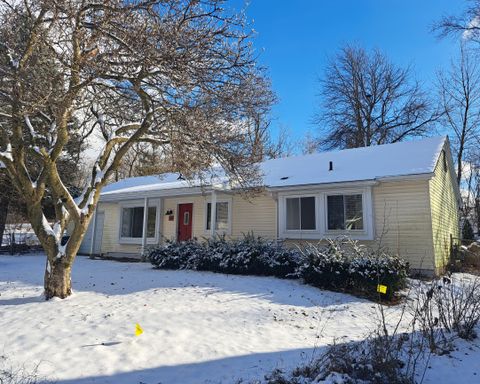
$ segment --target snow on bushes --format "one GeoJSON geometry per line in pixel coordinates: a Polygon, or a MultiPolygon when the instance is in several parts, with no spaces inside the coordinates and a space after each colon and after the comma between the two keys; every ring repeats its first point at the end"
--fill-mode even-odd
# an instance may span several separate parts
{"type": "Polygon", "coordinates": [[[374,251],[355,242],[344,238],[330,241],[326,244],[309,244],[304,249],[284,247],[276,242],[254,237],[250,234],[239,240],[228,240],[223,236],[201,242],[194,240],[177,243],[168,243],[149,251],[147,258],[156,268],[167,269],[189,269],[232,274],[270,276],[282,278],[302,278],[306,283],[320,288],[348,292],[365,296],[377,295],[377,285],[381,284],[387,287],[386,299],[391,299],[396,292],[405,286],[408,269],[408,264],[397,257],[391,256],[384,252],[374,251]]]}
{"type": "Polygon", "coordinates": [[[282,278],[297,278],[296,271],[303,259],[297,250],[285,248],[274,242],[255,237],[249,234],[240,240],[227,240],[223,237],[217,237],[202,243],[193,240],[179,243],[168,243],[163,246],[150,250],[147,258],[155,267],[165,269],[192,269],[202,271],[208,271],[232,274],[274,276],[282,278]]]}
{"type": "Polygon", "coordinates": [[[300,266],[298,273],[306,283],[324,289],[345,291],[368,296],[376,295],[378,285],[386,286],[384,297],[390,300],[396,292],[405,287],[408,274],[408,263],[398,257],[392,256],[381,250],[373,250],[347,238],[339,238],[335,240],[329,240],[326,246],[311,244],[302,250],[305,262],[300,266]]]}

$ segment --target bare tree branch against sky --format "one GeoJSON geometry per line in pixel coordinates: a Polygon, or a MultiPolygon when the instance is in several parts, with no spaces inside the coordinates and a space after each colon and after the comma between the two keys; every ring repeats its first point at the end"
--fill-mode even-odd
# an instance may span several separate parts
{"type": "MultiPolygon", "coordinates": [[[[347,43],[359,44],[366,49],[379,49],[395,64],[402,67],[411,67],[414,75],[423,86],[432,87],[435,80],[435,74],[438,69],[449,68],[451,57],[457,55],[458,39],[440,39],[432,30],[432,26],[444,16],[460,14],[469,2],[461,0],[417,0],[391,1],[369,0],[356,1],[348,0],[329,1],[303,0],[297,3],[273,0],[249,0],[246,14],[248,18],[254,20],[253,26],[258,35],[255,44],[261,63],[268,67],[274,90],[278,96],[279,102],[273,109],[274,120],[271,125],[275,130],[284,124],[290,129],[297,139],[301,139],[307,132],[317,130],[312,123],[313,110],[318,103],[318,85],[316,81],[323,72],[327,64],[329,56],[335,53],[337,49],[347,43]]],[[[240,8],[245,4],[245,0],[231,0],[230,5],[240,8]]]]}

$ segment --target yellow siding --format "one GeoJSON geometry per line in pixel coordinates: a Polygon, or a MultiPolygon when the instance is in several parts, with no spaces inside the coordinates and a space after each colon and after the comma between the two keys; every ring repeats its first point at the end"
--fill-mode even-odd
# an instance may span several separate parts
{"type": "MultiPolygon", "coordinates": [[[[227,200],[232,202],[231,214],[231,233],[226,234],[228,237],[237,238],[250,231],[254,231],[255,235],[270,238],[275,238],[276,234],[276,202],[269,196],[265,194],[254,196],[246,199],[242,196],[238,194],[235,195],[217,194],[217,201],[227,200]]],[[[163,233],[165,239],[174,240],[176,236],[177,221],[176,220],[177,205],[181,203],[193,203],[192,237],[205,238],[210,236],[210,232],[206,230],[206,204],[211,198],[210,194],[202,196],[192,196],[176,198],[164,198],[164,212],[171,210],[175,213],[173,221],[169,221],[168,216],[163,216],[163,233]]]]}
{"type": "Polygon", "coordinates": [[[233,196],[232,213],[232,237],[240,237],[252,230],[255,236],[272,239],[276,239],[276,201],[271,197],[267,193],[246,199],[239,195],[233,196]]]}
{"type": "MultiPolygon", "coordinates": [[[[417,180],[414,181],[383,182],[373,187],[372,192],[375,240],[363,240],[358,242],[374,248],[381,246],[393,254],[398,255],[409,262],[411,269],[433,271],[433,262],[434,258],[429,203],[428,180],[417,180]]],[[[317,241],[287,240],[286,244],[290,246],[302,246],[309,242],[312,243],[317,241]]]]}
{"type": "Polygon", "coordinates": [[[193,203],[192,222],[192,236],[201,239],[208,234],[204,229],[204,216],[205,204],[207,200],[207,196],[197,195],[199,196],[187,196],[175,198],[165,198],[163,204],[163,211],[161,219],[163,219],[163,238],[166,240],[176,240],[177,216],[177,205],[183,203],[193,203]],[[169,221],[169,217],[164,215],[164,213],[169,210],[173,211],[174,215],[174,221],[169,221]]]}
{"type": "Polygon", "coordinates": [[[414,181],[383,182],[373,188],[373,202],[375,229],[375,245],[379,244],[387,248],[391,252],[400,256],[409,262],[412,269],[425,270],[434,270],[434,260],[431,219],[429,201],[428,180],[417,180],[414,181]]]}
{"type": "Polygon", "coordinates": [[[141,244],[119,244],[120,209],[118,203],[100,203],[98,209],[100,211],[104,211],[105,215],[103,232],[102,247],[102,253],[127,253],[136,254],[141,252],[141,244]]]}
{"type": "Polygon", "coordinates": [[[435,175],[430,181],[429,187],[432,221],[432,232],[435,256],[436,264],[436,270],[441,272],[450,258],[451,236],[455,239],[460,237],[459,230],[459,209],[454,187],[455,179],[455,175],[452,169],[452,163],[449,158],[449,155],[446,156],[447,171],[444,170],[444,160],[445,152],[442,153],[435,169],[435,175]]]}
{"type": "MultiPolygon", "coordinates": [[[[382,245],[392,253],[397,254],[409,261],[412,269],[438,270],[447,258],[450,245],[450,234],[458,238],[458,212],[453,188],[451,175],[444,173],[441,161],[435,172],[435,177],[431,180],[383,182],[372,188],[375,241],[364,241],[363,243],[374,246],[382,245]]],[[[277,202],[267,192],[246,199],[240,195],[218,194],[217,200],[231,200],[231,230],[227,237],[237,238],[251,231],[257,236],[275,239],[277,231],[277,202]]],[[[199,239],[210,237],[210,232],[205,229],[206,202],[211,198],[210,194],[202,195],[164,198],[160,215],[161,224],[160,229],[163,239],[175,240],[177,224],[177,206],[181,203],[193,203],[192,235],[199,239]],[[170,221],[164,213],[169,210],[174,211],[174,220],[170,221]]],[[[102,253],[139,253],[141,246],[137,244],[119,244],[119,205],[115,203],[101,203],[99,210],[105,211],[105,221],[102,246],[102,253]]],[[[302,241],[288,240],[289,244],[298,244],[302,241]]]]}

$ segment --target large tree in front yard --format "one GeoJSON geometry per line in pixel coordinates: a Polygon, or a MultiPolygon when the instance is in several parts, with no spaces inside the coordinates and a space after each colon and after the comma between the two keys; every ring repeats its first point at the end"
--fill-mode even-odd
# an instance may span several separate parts
{"type": "Polygon", "coordinates": [[[143,142],[152,143],[179,158],[183,174],[189,176],[214,164],[220,164],[233,179],[241,183],[247,183],[255,178],[255,167],[251,166],[251,148],[244,129],[238,129],[238,123],[246,121],[270,104],[272,97],[262,71],[256,64],[251,45],[251,39],[242,16],[229,13],[222,9],[223,1],[217,0],[99,1],[13,0],[0,2],[0,113],[1,135],[0,161],[4,163],[8,176],[25,201],[28,218],[47,255],[45,275],[45,296],[66,298],[71,292],[71,268],[100,196],[101,189],[119,166],[123,157],[134,144],[143,142]],[[79,131],[103,137],[103,144],[81,197],[75,201],[61,178],[58,167],[60,160],[79,131]],[[55,204],[55,220],[52,225],[47,221],[41,202],[48,190],[55,204]],[[60,245],[67,226],[71,227],[68,243],[60,245]]]}

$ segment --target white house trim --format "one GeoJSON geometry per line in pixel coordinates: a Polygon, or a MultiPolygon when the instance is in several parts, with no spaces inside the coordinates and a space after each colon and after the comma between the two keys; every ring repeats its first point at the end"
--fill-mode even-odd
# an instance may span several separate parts
{"type": "Polygon", "coordinates": [[[211,198],[206,198],[204,206],[204,216],[203,229],[205,234],[213,236],[216,234],[220,234],[231,235],[232,231],[232,209],[233,201],[232,197],[218,197],[217,194],[212,192],[211,198]],[[228,203],[228,224],[226,230],[215,230],[216,224],[216,203],[228,203]],[[208,206],[210,202],[212,207],[211,218],[210,229],[207,230],[208,206]]]}
{"type": "Polygon", "coordinates": [[[153,245],[158,243],[160,238],[159,233],[161,214],[161,199],[149,199],[145,198],[142,200],[134,200],[122,201],[118,203],[119,215],[118,238],[119,244],[137,244],[142,246],[143,248],[147,245],[153,245]],[[123,211],[124,208],[134,208],[137,207],[143,207],[144,209],[143,226],[142,237],[135,238],[131,237],[122,237],[123,211]],[[147,229],[145,223],[146,219],[148,224],[148,209],[145,211],[145,206],[146,202],[148,205],[147,207],[156,207],[155,230],[155,237],[147,237],[144,242],[147,233],[147,229]]]}
{"type": "Polygon", "coordinates": [[[365,186],[362,188],[357,188],[320,189],[309,191],[296,192],[292,191],[283,193],[278,192],[278,218],[279,238],[284,239],[295,239],[316,240],[334,238],[343,235],[347,235],[353,239],[360,240],[374,240],[373,205],[372,199],[371,186],[365,186]],[[353,194],[362,194],[362,207],[364,230],[328,230],[327,221],[327,196],[334,195],[350,195],[353,194]],[[300,198],[302,197],[315,197],[315,230],[286,230],[286,198],[300,198]]]}

